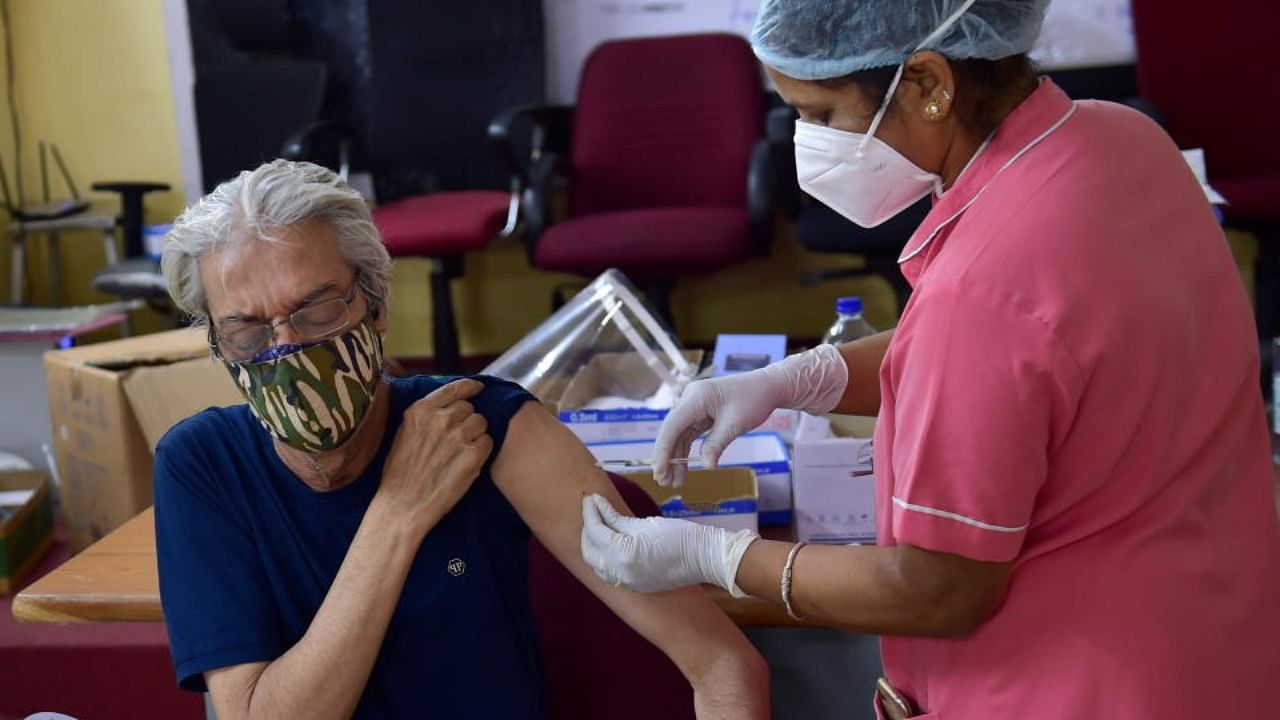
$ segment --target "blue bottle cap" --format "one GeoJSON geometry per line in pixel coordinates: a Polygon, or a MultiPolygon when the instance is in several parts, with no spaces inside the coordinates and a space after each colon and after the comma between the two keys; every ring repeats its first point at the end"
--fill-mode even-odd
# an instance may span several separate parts
{"type": "Polygon", "coordinates": [[[840,314],[860,314],[862,311],[862,299],[858,296],[840,297],[836,303],[836,311],[840,314]]]}

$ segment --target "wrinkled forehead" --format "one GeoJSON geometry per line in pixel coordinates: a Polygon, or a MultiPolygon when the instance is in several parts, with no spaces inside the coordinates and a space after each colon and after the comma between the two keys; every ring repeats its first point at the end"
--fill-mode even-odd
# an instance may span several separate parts
{"type": "Polygon", "coordinates": [[[335,293],[349,290],[354,270],[341,252],[336,235],[329,224],[321,221],[310,221],[286,228],[264,228],[257,232],[248,232],[201,258],[199,268],[210,315],[214,319],[232,316],[263,319],[286,315],[325,288],[334,288],[335,293]]]}

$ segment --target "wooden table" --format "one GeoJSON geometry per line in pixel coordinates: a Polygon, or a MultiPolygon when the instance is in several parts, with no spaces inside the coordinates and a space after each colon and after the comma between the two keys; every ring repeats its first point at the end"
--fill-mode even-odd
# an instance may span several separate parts
{"type": "Polygon", "coordinates": [[[153,511],[148,509],[28,587],[13,598],[13,613],[18,620],[29,622],[81,622],[162,621],[155,547],[153,511]]]}
{"type": "MultiPolygon", "coordinates": [[[[71,622],[162,621],[155,548],[153,511],[148,509],[61,566],[28,587],[14,598],[13,612],[17,620],[31,622],[71,622]]],[[[790,620],[781,607],[754,598],[736,599],[718,587],[707,590],[716,603],[740,626],[791,626],[807,624],[790,620]]],[[[786,529],[766,529],[764,535],[771,539],[786,539],[786,529]]],[[[1276,508],[1280,513],[1280,469],[1278,465],[1275,476],[1276,508]]]]}
{"type": "MultiPolygon", "coordinates": [[[[18,620],[28,622],[114,622],[127,621],[160,622],[163,618],[159,595],[154,530],[153,509],[148,509],[28,587],[14,598],[13,613],[18,620]]],[[[781,608],[757,599],[735,599],[718,587],[708,590],[718,605],[741,626],[797,625],[781,608]]]]}

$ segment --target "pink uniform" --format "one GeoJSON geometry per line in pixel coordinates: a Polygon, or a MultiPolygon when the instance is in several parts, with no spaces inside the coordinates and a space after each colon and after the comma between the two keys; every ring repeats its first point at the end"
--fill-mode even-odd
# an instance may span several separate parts
{"type": "Polygon", "coordinates": [[[1223,235],[1197,182],[1168,137],[1148,118],[1116,104],[1071,100],[1048,80],[1002,124],[989,145],[938,203],[904,250],[903,271],[915,289],[881,370],[882,405],[875,446],[880,542],[906,544],[986,561],[1012,561],[1014,569],[1004,604],[976,633],[960,639],[884,638],[882,652],[887,677],[928,714],[944,720],[1064,720],[1280,717],[1280,537],[1272,492],[1272,463],[1259,383],[1258,347],[1249,304],[1223,235]]]}

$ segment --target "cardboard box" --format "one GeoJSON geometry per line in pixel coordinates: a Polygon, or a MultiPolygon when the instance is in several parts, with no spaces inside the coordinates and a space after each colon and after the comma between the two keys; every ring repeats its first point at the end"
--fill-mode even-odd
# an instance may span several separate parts
{"type": "Polygon", "coordinates": [[[704,469],[691,471],[686,483],[681,488],[660,486],[653,480],[651,472],[631,472],[621,474],[642,488],[655,502],[665,517],[685,519],[734,531],[745,529],[758,530],[757,497],[757,485],[755,473],[747,468],[720,468],[714,470],[704,469]]]}
{"type": "Polygon", "coordinates": [[[0,595],[14,592],[30,574],[48,550],[53,540],[53,512],[51,492],[47,474],[41,471],[0,471],[0,497],[11,493],[26,496],[15,511],[9,511],[10,503],[0,499],[0,507],[7,508],[0,516],[0,595]]]}
{"type": "MultiPolygon", "coordinates": [[[[757,506],[760,524],[789,524],[792,518],[791,473],[789,452],[781,437],[775,433],[750,433],[735,439],[724,452],[720,460],[721,468],[741,467],[750,469],[755,473],[758,499],[757,506]]],[[[652,459],[654,440],[634,440],[587,444],[588,448],[599,461],[633,460],[652,459]]],[[[691,456],[697,457],[701,449],[696,442],[691,451],[691,456]]]]}
{"type": "Polygon", "coordinates": [[[59,491],[69,545],[73,551],[80,551],[152,504],[153,451],[158,440],[173,424],[207,407],[236,404],[244,401],[223,366],[211,357],[203,330],[184,329],[44,354],[59,491]]]}
{"type": "MultiPolygon", "coordinates": [[[[557,408],[557,417],[585,443],[655,439],[670,408],[654,409],[639,407],[602,410],[584,408],[591,401],[601,397],[622,397],[639,401],[652,396],[661,388],[662,381],[637,352],[595,354],[562,392],[557,408]]],[[[703,356],[702,351],[685,351],[684,356],[695,365],[700,364],[703,356]]]]}
{"type": "Polygon", "coordinates": [[[871,436],[874,428],[874,418],[857,418],[836,416],[820,417],[805,414],[800,418],[793,449],[793,487],[797,538],[805,542],[843,544],[858,542],[874,542],[876,535],[876,505],[871,436]]]}

